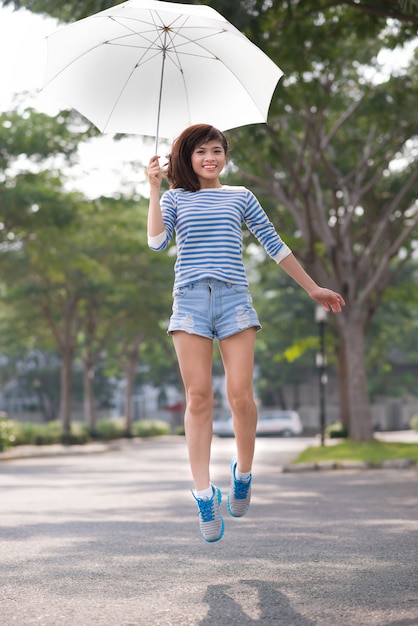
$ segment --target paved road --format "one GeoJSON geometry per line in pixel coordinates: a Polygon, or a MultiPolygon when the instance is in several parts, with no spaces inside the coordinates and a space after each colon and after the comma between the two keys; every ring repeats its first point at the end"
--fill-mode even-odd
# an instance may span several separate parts
{"type": "MultiPolygon", "coordinates": [[[[16,460],[0,463],[0,625],[39,626],[242,626],[250,625],[309,626],[418,626],[418,494],[416,470],[329,471],[282,474],[279,468],[308,443],[304,440],[259,439],[254,469],[254,499],[249,513],[244,519],[233,519],[225,512],[226,532],[222,541],[209,545],[200,539],[194,501],[189,493],[190,483],[185,446],[181,439],[130,443],[123,450],[94,455],[16,460]]],[[[215,440],[213,451],[213,480],[223,489],[227,490],[229,460],[233,452],[233,440],[215,440]]]]}

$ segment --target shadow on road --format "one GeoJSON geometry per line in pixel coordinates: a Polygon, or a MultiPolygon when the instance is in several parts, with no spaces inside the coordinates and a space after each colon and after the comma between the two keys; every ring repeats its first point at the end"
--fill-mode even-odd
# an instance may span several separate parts
{"type": "Polygon", "coordinates": [[[269,582],[258,580],[240,580],[234,585],[209,585],[203,599],[210,607],[208,612],[204,619],[199,622],[199,626],[212,626],[223,623],[243,626],[259,624],[291,624],[295,626],[314,626],[314,622],[302,616],[293,609],[287,597],[269,582]],[[259,616],[251,617],[248,612],[255,614],[254,610],[259,616]],[[253,591],[256,591],[256,598],[253,597],[253,591]],[[244,610],[247,604],[250,611],[244,610]],[[244,602],[249,599],[249,604],[244,602]]]}

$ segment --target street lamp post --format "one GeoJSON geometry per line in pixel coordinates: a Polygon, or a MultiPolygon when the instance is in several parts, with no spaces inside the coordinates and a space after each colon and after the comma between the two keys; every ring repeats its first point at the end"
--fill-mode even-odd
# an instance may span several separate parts
{"type": "Polygon", "coordinates": [[[325,328],[327,320],[327,311],[321,306],[317,304],[315,311],[315,321],[318,325],[319,331],[319,350],[316,355],[316,365],[318,369],[319,377],[319,391],[320,413],[320,422],[321,446],[325,445],[326,406],[326,393],[327,377],[326,368],[325,345],[325,328]]]}

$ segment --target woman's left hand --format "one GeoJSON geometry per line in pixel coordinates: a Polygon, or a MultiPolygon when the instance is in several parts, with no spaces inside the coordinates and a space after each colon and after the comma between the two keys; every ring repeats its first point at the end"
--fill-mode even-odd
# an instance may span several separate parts
{"type": "Polygon", "coordinates": [[[329,289],[325,288],[317,287],[319,288],[310,294],[311,298],[323,306],[326,311],[329,312],[338,313],[342,311],[342,307],[345,306],[345,301],[341,295],[329,289]]]}

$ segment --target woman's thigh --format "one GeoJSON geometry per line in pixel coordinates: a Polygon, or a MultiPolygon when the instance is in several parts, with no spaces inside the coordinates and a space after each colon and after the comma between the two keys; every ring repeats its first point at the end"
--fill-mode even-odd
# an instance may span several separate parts
{"type": "Polygon", "coordinates": [[[207,395],[212,393],[212,372],[213,342],[211,339],[181,331],[175,331],[172,335],[175,349],[184,386],[187,394],[193,393],[203,395],[207,395]]]}
{"type": "Polygon", "coordinates": [[[227,393],[229,398],[249,394],[252,396],[253,390],[254,353],[256,333],[256,328],[252,327],[247,329],[226,338],[220,341],[220,350],[225,370],[227,393]]]}

